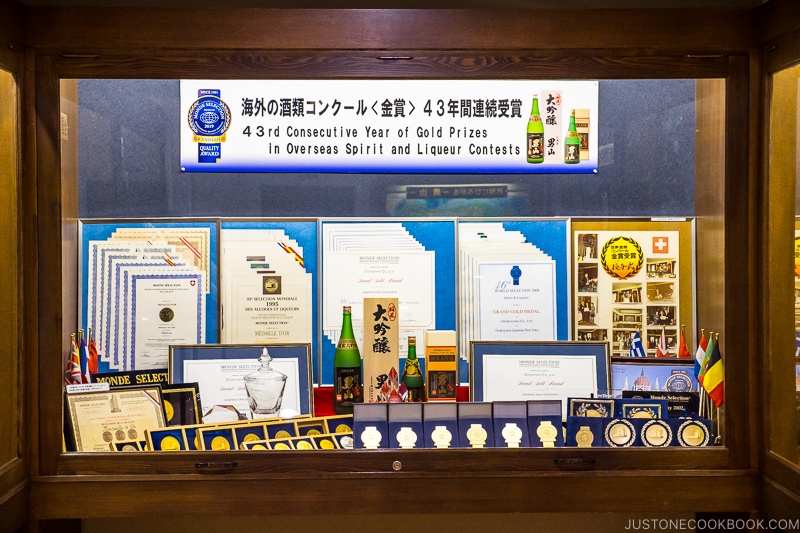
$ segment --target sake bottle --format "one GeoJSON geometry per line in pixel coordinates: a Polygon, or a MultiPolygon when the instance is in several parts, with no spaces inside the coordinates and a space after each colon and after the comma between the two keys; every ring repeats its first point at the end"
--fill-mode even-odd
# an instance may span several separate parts
{"type": "Polygon", "coordinates": [[[402,382],[406,387],[408,391],[407,401],[412,402],[422,402],[426,400],[424,380],[421,372],[419,360],[416,355],[416,339],[413,335],[408,338],[408,352],[402,378],[402,382]]]}
{"type": "Polygon", "coordinates": [[[352,324],[351,306],[343,306],[342,328],[340,337],[336,347],[334,358],[334,413],[339,414],[353,414],[353,403],[363,402],[361,359],[359,350],[355,340],[352,324]]]}
{"type": "Polygon", "coordinates": [[[575,117],[575,111],[572,109],[567,135],[564,142],[564,162],[568,164],[575,164],[580,162],[580,145],[581,139],[576,130],[575,117]]]}
{"type": "Polygon", "coordinates": [[[538,94],[534,94],[531,112],[527,126],[527,163],[540,163],[544,162],[544,126],[540,114],[538,104],[538,94]]]}

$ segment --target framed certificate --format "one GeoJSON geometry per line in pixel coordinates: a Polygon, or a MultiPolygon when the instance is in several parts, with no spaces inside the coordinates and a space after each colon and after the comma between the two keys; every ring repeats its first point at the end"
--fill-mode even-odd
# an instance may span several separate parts
{"type": "Polygon", "coordinates": [[[71,438],[75,451],[107,451],[117,443],[144,440],[145,431],[165,427],[166,423],[163,409],[160,384],[146,387],[136,387],[97,392],[66,394],[66,407],[70,424],[71,438]]]}
{"type": "Polygon", "coordinates": [[[623,391],[657,391],[673,393],[682,393],[697,392],[699,385],[694,374],[695,359],[612,357],[611,378],[612,392],[615,397],[622,397],[623,391]]]}
{"type": "Polygon", "coordinates": [[[543,341],[517,342],[471,341],[470,346],[470,400],[477,402],[533,400],[561,400],[563,409],[568,397],[589,397],[606,394],[609,388],[609,347],[607,342],[547,342],[543,341]]]}
{"type": "Polygon", "coordinates": [[[313,414],[313,389],[311,371],[311,344],[232,345],[208,344],[194,345],[170,346],[169,363],[170,383],[197,383],[202,400],[204,415],[216,405],[234,406],[241,414],[251,418],[244,377],[260,367],[259,359],[263,349],[267,348],[272,361],[270,367],[288,376],[280,409],[288,414],[313,414]]]}

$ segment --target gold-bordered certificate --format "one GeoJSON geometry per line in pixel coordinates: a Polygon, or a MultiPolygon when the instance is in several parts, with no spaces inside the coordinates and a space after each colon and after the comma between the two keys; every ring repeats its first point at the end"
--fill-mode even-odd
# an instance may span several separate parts
{"type": "Polygon", "coordinates": [[[109,451],[109,446],[117,442],[143,440],[146,430],[166,427],[161,399],[160,386],[152,386],[90,393],[67,394],[66,401],[76,451],[109,451]]]}

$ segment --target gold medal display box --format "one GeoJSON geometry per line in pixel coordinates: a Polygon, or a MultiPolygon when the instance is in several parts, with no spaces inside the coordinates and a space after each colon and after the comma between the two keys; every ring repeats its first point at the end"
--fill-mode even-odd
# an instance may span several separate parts
{"type": "MultiPolygon", "coordinates": [[[[788,310],[767,305],[766,289],[792,271],[768,266],[768,250],[791,249],[791,232],[771,234],[767,222],[794,226],[794,204],[782,197],[764,167],[768,74],[800,60],[800,17],[789,0],[775,0],[738,8],[654,9],[275,9],[101,8],[29,6],[2,0],[14,24],[0,21],[1,66],[15,75],[19,117],[15,138],[21,147],[10,182],[19,189],[13,226],[19,255],[2,259],[17,278],[3,281],[2,294],[20,297],[1,338],[19,340],[1,390],[12,391],[15,419],[0,426],[17,450],[0,449],[5,466],[0,473],[0,507],[17,528],[29,521],[42,531],[78,523],[74,520],[128,517],[343,514],[342,492],[371,514],[391,514],[401,507],[421,514],[629,512],[631,508],[692,513],[749,513],[788,518],[800,501],[800,472],[795,464],[769,451],[765,423],[786,407],[767,394],[767,370],[776,339],[791,336],[791,325],[770,321],[788,310]],[[722,445],[693,449],[625,446],[626,428],[614,428],[620,448],[293,450],[276,453],[233,450],[117,453],[63,452],[64,362],[69,351],[69,334],[79,327],[79,218],[144,219],[162,217],[377,217],[398,207],[392,196],[396,186],[510,185],[511,197],[526,199],[514,212],[482,211],[476,216],[695,219],[694,285],[690,294],[693,332],[705,327],[725,338],[725,402],[720,412],[722,445]],[[598,123],[597,174],[486,174],[418,172],[273,172],[254,175],[179,171],[180,161],[172,157],[180,116],[169,100],[148,98],[148,87],[168,82],[176,100],[181,80],[597,80],[601,83],[598,123]],[[131,94],[115,93],[129,110],[112,113],[84,99],[91,84],[130,82],[131,94]],[[165,116],[166,129],[151,121],[151,130],[132,130],[118,118],[128,111],[147,117],[165,116]],[[645,104],[664,112],[636,118],[608,113],[609,103],[635,111],[645,104]],[[669,101],[675,86],[690,87],[691,101],[669,101]],[[648,102],[652,85],[670,87],[661,103],[648,102]],[[85,146],[79,142],[89,132],[107,144],[85,146]]],[[[577,137],[587,131],[583,108],[575,117],[577,137]]],[[[525,143],[527,115],[519,135],[525,143]]],[[[585,335],[588,324],[573,328],[585,335]]]]}

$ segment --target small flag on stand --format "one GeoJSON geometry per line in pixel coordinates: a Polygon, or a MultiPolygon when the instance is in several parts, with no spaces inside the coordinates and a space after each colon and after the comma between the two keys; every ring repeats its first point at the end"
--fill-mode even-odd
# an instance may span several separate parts
{"type": "Polygon", "coordinates": [[[665,332],[665,328],[662,328],[662,330],[656,350],[656,357],[660,358],[664,358],[669,357],[669,352],[666,343],[665,332]]]}
{"type": "Polygon", "coordinates": [[[84,334],[84,330],[80,330],[79,353],[79,357],[81,369],[81,383],[90,383],[89,374],[89,370],[88,366],[89,358],[88,348],[85,335],[84,334]]]}
{"type": "Polygon", "coordinates": [[[632,357],[646,357],[646,356],[639,333],[635,331],[630,347],[629,356],[632,357]]]}
{"type": "Polygon", "coordinates": [[[716,342],[713,342],[713,346],[706,370],[702,381],[703,386],[714,403],[716,407],[720,407],[724,402],[724,367],[719,346],[718,333],[716,336],[716,342]]]}
{"type": "Polygon", "coordinates": [[[98,365],[99,358],[96,345],[94,339],[92,335],[92,330],[90,327],[88,330],[89,343],[88,350],[89,356],[88,363],[88,367],[90,374],[95,374],[99,372],[98,365]]]}
{"type": "Polygon", "coordinates": [[[683,359],[691,359],[691,354],[686,344],[684,330],[683,325],[681,328],[679,344],[678,350],[677,357],[683,359]]]}
{"type": "Polygon", "coordinates": [[[707,340],[704,333],[704,329],[701,329],[701,338],[699,342],[695,357],[694,373],[696,378],[699,378],[702,368],[703,361],[708,344],[707,340]]]}
{"type": "Polygon", "coordinates": [[[710,359],[714,349],[715,343],[715,338],[713,334],[709,336],[708,346],[705,353],[698,378],[699,383],[703,384],[707,370],[708,370],[709,366],[710,359]]]}
{"type": "Polygon", "coordinates": [[[81,370],[79,349],[75,334],[71,334],[71,346],[70,353],[67,365],[67,372],[65,375],[65,384],[78,384],[82,383],[82,375],[81,370]]]}

